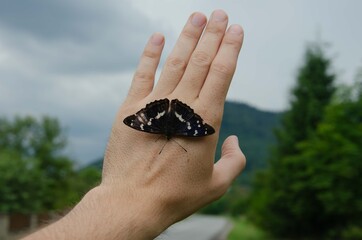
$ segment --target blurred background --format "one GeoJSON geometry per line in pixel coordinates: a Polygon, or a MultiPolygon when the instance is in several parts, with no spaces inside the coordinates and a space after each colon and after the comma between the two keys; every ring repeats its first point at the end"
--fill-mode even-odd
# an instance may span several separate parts
{"type": "MultiPolygon", "coordinates": [[[[143,48],[152,32],[162,32],[167,40],[158,73],[190,14],[198,10],[209,16],[214,9],[221,8],[228,13],[230,23],[242,24],[245,32],[244,44],[225,106],[224,119],[220,136],[220,144],[230,134],[238,135],[241,147],[248,158],[247,168],[223,198],[201,210],[200,213],[226,216],[235,225],[227,239],[362,239],[362,87],[362,60],[361,1],[318,0],[294,1],[281,0],[271,1],[208,0],[192,1],[159,0],[55,1],[22,1],[0,0],[0,239],[5,239],[14,233],[35,228],[58,213],[64,212],[77,202],[87,190],[99,183],[104,150],[115,115],[126,94],[143,48]]],[[[221,155],[219,143],[216,159],[221,155]]]]}

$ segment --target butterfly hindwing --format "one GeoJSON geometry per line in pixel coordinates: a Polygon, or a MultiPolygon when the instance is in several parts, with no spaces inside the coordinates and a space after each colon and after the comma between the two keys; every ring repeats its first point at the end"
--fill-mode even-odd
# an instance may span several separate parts
{"type": "Polygon", "coordinates": [[[171,121],[174,125],[173,127],[174,135],[192,137],[200,137],[210,135],[216,131],[210,125],[206,124],[203,120],[198,114],[194,113],[193,109],[187,105],[176,99],[171,101],[171,109],[170,115],[171,121]]]}
{"type": "Polygon", "coordinates": [[[158,134],[162,134],[165,132],[165,128],[167,120],[167,115],[169,108],[169,99],[162,99],[150,103],[146,105],[147,106],[134,114],[125,118],[123,122],[128,126],[137,130],[152,133],[158,134]]]}

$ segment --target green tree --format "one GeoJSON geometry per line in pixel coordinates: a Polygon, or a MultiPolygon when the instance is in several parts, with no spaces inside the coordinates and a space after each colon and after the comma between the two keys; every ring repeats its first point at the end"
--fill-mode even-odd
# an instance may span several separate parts
{"type": "Polygon", "coordinates": [[[42,203],[41,199],[44,197],[45,189],[47,185],[47,180],[43,178],[40,170],[38,167],[36,159],[26,158],[22,157],[19,153],[9,150],[2,149],[0,152],[0,213],[11,213],[13,212],[22,213],[39,212],[42,208],[42,203]]]}
{"type": "Polygon", "coordinates": [[[293,184],[293,194],[299,194],[299,198],[295,199],[294,205],[295,207],[294,211],[305,218],[310,221],[310,227],[316,236],[321,238],[342,239],[362,239],[362,180],[361,176],[362,170],[362,86],[360,82],[350,89],[344,90],[342,95],[337,97],[336,101],[326,109],[325,117],[318,127],[315,135],[307,141],[301,143],[298,147],[302,154],[293,157],[295,162],[303,162],[305,166],[304,171],[295,172],[295,177],[300,181],[293,184]]]}
{"type": "Polygon", "coordinates": [[[282,119],[282,123],[280,128],[276,130],[277,144],[275,153],[277,158],[295,154],[299,152],[297,148],[298,143],[308,138],[309,136],[314,134],[316,128],[323,117],[325,107],[329,104],[335,90],[334,82],[335,76],[331,71],[331,62],[325,55],[321,46],[317,44],[313,44],[308,47],[305,54],[303,66],[299,70],[297,78],[297,83],[292,92],[290,103],[290,108],[284,115],[282,119]]]}
{"type": "Polygon", "coordinates": [[[326,107],[330,102],[334,92],[335,88],[333,84],[335,76],[331,73],[330,60],[326,58],[322,48],[318,45],[312,45],[307,48],[303,65],[299,70],[296,87],[292,90],[291,104],[290,108],[283,116],[280,128],[276,130],[277,143],[272,153],[269,169],[257,175],[251,199],[250,215],[253,220],[275,236],[294,239],[309,237],[314,237],[319,221],[319,217],[315,210],[319,208],[318,202],[314,202],[312,197],[310,197],[308,192],[299,191],[300,185],[303,185],[304,178],[300,177],[308,170],[308,164],[298,158],[302,151],[299,147],[301,143],[314,136],[317,128],[323,118],[326,107]],[[300,205],[300,199],[307,201],[300,205]]]}
{"type": "MultiPolygon", "coordinates": [[[[23,187],[22,189],[16,187],[11,184],[12,181],[20,181],[22,172],[14,172],[7,177],[7,181],[8,188],[12,187],[32,197],[31,201],[37,202],[41,198],[40,208],[50,210],[63,208],[68,205],[74,197],[72,190],[72,182],[75,178],[75,174],[73,163],[70,159],[61,154],[66,144],[65,138],[63,135],[63,131],[57,119],[45,117],[39,120],[32,117],[17,117],[12,120],[4,118],[0,118],[0,150],[15,153],[2,156],[3,167],[0,172],[0,176],[6,173],[7,164],[10,169],[15,163],[19,164],[19,171],[25,167],[24,173],[32,175],[41,176],[42,181],[46,181],[46,187],[37,189],[23,187]],[[31,191],[39,192],[40,195],[33,195],[31,191]]],[[[38,180],[38,177],[32,180],[29,176],[25,182],[33,182],[38,180]]],[[[39,207],[34,207],[36,211],[39,207]]],[[[18,201],[23,204],[20,200],[18,201]]]]}

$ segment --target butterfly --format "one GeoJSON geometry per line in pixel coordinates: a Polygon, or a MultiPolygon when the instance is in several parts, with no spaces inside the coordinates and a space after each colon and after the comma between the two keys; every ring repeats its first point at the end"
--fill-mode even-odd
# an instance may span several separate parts
{"type": "Polygon", "coordinates": [[[128,126],[134,129],[145,132],[155,134],[163,134],[168,140],[175,136],[194,137],[200,137],[210,135],[216,132],[214,128],[203,121],[203,120],[199,115],[195,113],[193,109],[186,104],[176,99],[170,100],[166,98],[165,99],[157,100],[148,104],[136,113],[125,118],[123,122],[128,126]]]}

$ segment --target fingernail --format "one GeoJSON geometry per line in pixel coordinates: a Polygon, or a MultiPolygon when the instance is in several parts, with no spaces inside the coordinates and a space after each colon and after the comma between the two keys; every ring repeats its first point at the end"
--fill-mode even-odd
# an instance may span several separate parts
{"type": "Polygon", "coordinates": [[[212,18],[217,21],[222,22],[220,21],[224,21],[228,18],[227,17],[226,13],[222,10],[215,10],[212,15],[212,18]]]}
{"type": "Polygon", "coordinates": [[[230,136],[232,137],[237,144],[238,146],[239,144],[239,140],[237,136],[235,135],[230,136]]]}
{"type": "Polygon", "coordinates": [[[158,33],[154,33],[151,37],[151,38],[150,42],[154,45],[158,46],[162,44],[164,40],[164,38],[162,34],[158,33]]]}
{"type": "Polygon", "coordinates": [[[243,30],[241,26],[237,25],[231,25],[229,28],[228,32],[232,34],[234,34],[238,35],[242,34],[243,30]]]}
{"type": "Polygon", "coordinates": [[[191,21],[192,25],[197,26],[195,27],[200,27],[204,25],[206,23],[206,19],[203,15],[199,13],[196,13],[192,16],[191,21]]]}

